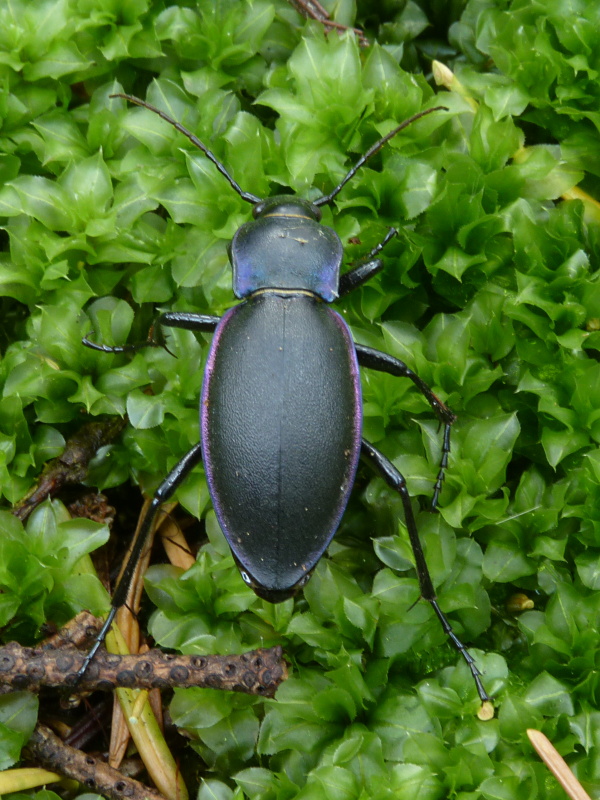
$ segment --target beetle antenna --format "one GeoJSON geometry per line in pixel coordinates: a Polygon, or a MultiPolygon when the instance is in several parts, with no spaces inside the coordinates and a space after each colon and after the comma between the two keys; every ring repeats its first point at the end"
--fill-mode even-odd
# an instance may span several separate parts
{"type": "Polygon", "coordinates": [[[146,102],[134,96],[122,93],[109,94],[109,98],[121,98],[151,111],[156,114],[186,136],[191,142],[203,152],[206,156],[217,168],[243,200],[253,204],[259,203],[262,199],[248,192],[243,191],[238,184],[229,173],[221,161],[192,133],[182,125],[161,110],[146,102]]]}
{"type": "Polygon", "coordinates": [[[356,163],[337,186],[328,194],[316,200],[312,201],[313,205],[320,206],[331,203],[331,202],[346,184],[366,162],[386,144],[391,139],[404,129],[417,120],[433,112],[440,110],[449,110],[443,106],[438,106],[420,112],[412,116],[403,122],[375,143],[356,163]]]}

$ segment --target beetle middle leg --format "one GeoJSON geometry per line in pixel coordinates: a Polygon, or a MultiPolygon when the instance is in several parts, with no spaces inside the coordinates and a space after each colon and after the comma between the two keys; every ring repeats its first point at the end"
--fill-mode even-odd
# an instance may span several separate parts
{"type": "Polygon", "coordinates": [[[431,506],[432,511],[436,508],[444,477],[445,470],[447,466],[450,449],[450,435],[451,425],[456,421],[456,415],[438,398],[424,381],[402,361],[390,355],[372,348],[357,344],[355,346],[359,364],[365,367],[385,372],[394,376],[410,378],[429,403],[439,420],[444,426],[444,431],[440,467],[434,487],[434,491],[431,506]]]}
{"type": "Polygon", "coordinates": [[[429,602],[436,614],[445,632],[456,650],[462,655],[469,667],[482,702],[491,701],[482,684],[479,671],[472,656],[454,632],[451,625],[440,608],[436,598],[433,585],[419,537],[415,520],[405,479],[389,459],[363,437],[361,455],[366,458],[391,488],[399,494],[402,500],[408,534],[415,559],[416,571],[422,598],[429,602]]]}
{"type": "Polygon", "coordinates": [[[173,327],[190,330],[213,332],[220,321],[220,317],[211,315],[203,315],[186,312],[165,312],[158,317],[151,327],[146,341],[137,343],[114,346],[99,344],[90,340],[88,334],[83,338],[82,343],[91,349],[107,353],[116,353],[133,352],[148,347],[159,347],[164,346],[162,342],[154,336],[154,330],[160,326],[173,327]]]}

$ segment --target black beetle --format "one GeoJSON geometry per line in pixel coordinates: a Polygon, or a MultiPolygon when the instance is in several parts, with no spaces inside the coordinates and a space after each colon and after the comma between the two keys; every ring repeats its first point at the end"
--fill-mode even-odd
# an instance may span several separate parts
{"type": "MultiPolygon", "coordinates": [[[[145,516],[113,599],[110,613],[79,674],[81,678],[112,623],[117,608],[124,603],[131,577],[160,504],[167,500],[196,465],[203,461],[213,506],[244,580],[261,597],[273,603],[284,601],[304,586],[337,530],[353,485],[359,457],[363,455],[402,499],[422,597],[431,604],[451,642],[468,663],[482,701],[489,701],[473,659],[455,634],[438,605],[419,539],[405,479],[388,459],[362,436],[362,410],[359,365],[411,379],[432,407],[444,429],[441,465],[431,505],[436,506],[450,449],[450,427],[457,417],[406,364],[388,354],[354,343],[344,319],[326,305],[355,289],[380,271],[383,265],[377,254],[396,233],[394,229],[362,261],[340,277],[343,254],[342,242],[333,230],[321,224],[320,206],[330,203],[361,166],[391,138],[413,121],[443,106],[416,114],[375,143],[360,159],[331,193],[311,202],[287,194],[264,199],[243,191],[212,152],[189,131],[158,109],[128,94],[114,95],[151,110],[187,136],[210,159],[243,199],[253,204],[253,220],[241,226],[228,248],[233,271],[233,291],[240,302],[222,317],[170,311],[159,315],[157,325],[215,333],[206,365],[200,405],[201,442],[192,448],[161,483],[145,516]]],[[[122,352],[161,344],[153,338],[143,344],[108,347],[85,339],[85,345],[106,352],[122,352]]]]}

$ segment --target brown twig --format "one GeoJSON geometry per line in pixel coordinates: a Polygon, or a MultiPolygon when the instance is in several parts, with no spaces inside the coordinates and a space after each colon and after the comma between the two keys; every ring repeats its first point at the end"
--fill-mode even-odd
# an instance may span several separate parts
{"type": "Polygon", "coordinates": [[[291,3],[302,15],[315,20],[323,22],[329,19],[329,14],[325,8],[316,0],[290,0],[291,3]]]}
{"type": "Polygon", "coordinates": [[[331,20],[328,11],[316,0],[288,0],[296,9],[300,14],[306,18],[315,20],[322,23],[324,26],[342,31],[351,30],[357,35],[361,46],[367,46],[370,44],[364,32],[360,29],[348,26],[331,20]]]}
{"type": "Polygon", "coordinates": [[[100,447],[109,443],[119,434],[126,424],[126,420],[118,417],[112,417],[108,421],[87,423],[67,441],[62,455],[51,461],[46,465],[36,485],[13,509],[13,514],[23,522],[35,508],[48,497],[55,495],[65,484],[81,483],[87,475],[89,463],[100,447]]]}
{"type": "Polygon", "coordinates": [[[103,494],[95,492],[89,492],[70,503],[67,508],[70,514],[73,518],[85,518],[112,527],[116,514],[116,509],[108,504],[107,498],[103,494]]]}
{"type": "Polygon", "coordinates": [[[70,647],[82,647],[92,641],[101,628],[102,622],[88,611],[82,611],[74,617],[52,636],[44,639],[40,646],[43,650],[59,650],[70,647]]]}
{"type": "Polygon", "coordinates": [[[35,729],[27,745],[27,750],[29,757],[53,772],[57,772],[80,782],[89,789],[114,800],[164,800],[163,795],[124,775],[95,758],[67,745],[46,726],[38,724],[35,729]]]}
{"type": "Polygon", "coordinates": [[[158,528],[158,532],[161,536],[164,548],[171,564],[185,570],[189,569],[195,562],[195,558],[188,545],[184,535],[179,525],[174,521],[169,514],[162,521],[158,528]]]}
{"type": "MultiPolygon", "coordinates": [[[[156,521],[135,568],[124,604],[118,609],[115,620],[129,653],[139,654],[141,637],[137,615],[140,610],[144,576],[148,567],[156,526],[156,521]]],[[[115,694],[109,750],[109,764],[117,769],[126,753],[130,738],[130,731],[119,698],[115,694]]],[[[151,501],[148,497],[144,502],[133,539],[123,559],[123,565],[117,580],[121,577],[129,558],[135,539],[138,535],[141,522],[150,505],[151,501]]],[[[158,524],[160,528],[177,503],[171,503],[163,506],[162,511],[165,515],[158,524]]],[[[162,711],[160,697],[156,698],[157,689],[150,694],[154,697],[151,702],[154,711],[157,705],[162,711]]],[[[162,715],[154,714],[160,727],[162,715]]]]}
{"type": "Polygon", "coordinates": [[[531,743],[540,757],[555,777],[571,800],[592,800],[584,789],[571,770],[547,737],[541,731],[534,729],[528,729],[527,734],[531,743]]]}
{"type": "Polygon", "coordinates": [[[80,750],[87,748],[100,731],[104,732],[110,724],[110,717],[112,710],[112,697],[107,694],[101,696],[100,701],[87,701],[85,705],[85,713],[71,726],[65,725],[61,731],[56,719],[52,719],[52,728],[55,733],[59,734],[64,743],[80,750]]]}
{"type": "MultiPolygon", "coordinates": [[[[167,654],[156,648],[143,655],[116,655],[100,650],[81,681],[77,685],[77,691],[111,690],[118,687],[135,688],[199,687],[212,688],[270,697],[287,675],[287,667],[282,655],[282,647],[265,648],[239,655],[221,656],[217,655],[193,656],[167,654]]],[[[75,685],[78,671],[83,663],[86,654],[71,647],[59,651],[29,648],[12,642],[0,648],[0,694],[21,690],[36,691],[43,687],[67,689],[75,685]]]]}

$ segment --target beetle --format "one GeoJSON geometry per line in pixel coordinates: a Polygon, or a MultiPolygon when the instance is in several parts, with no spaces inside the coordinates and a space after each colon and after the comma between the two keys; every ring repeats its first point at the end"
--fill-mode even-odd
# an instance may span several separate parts
{"type": "MultiPolygon", "coordinates": [[[[296,594],[306,583],[337,530],[350,495],[360,457],[364,458],[401,497],[422,598],[430,603],[454,647],[467,662],[482,702],[490,701],[473,658],[457,636],[439,606],[421,546],[405,480],[394,464],[362,436],[362,407],[359,366],[410,379],[429,403],[444,429],[441,462],[431,505],[436,507],[450,450],[450,430],[456,416],[404,362],[383,352],[355,343],[344,319],[328,305],[361,286],[384,267],[378,253],[397,232],[393,229],[368,255],[342,275],[343,245],[335,231],[321,223],[321,207],[331,202],[362,165],[401,130],[424,115],[445,108],[437,107],[418,113],[377,141],[356,163],[330,193],[310,202],[290,194],[261,198],[242,190],[215,155],[192,133],[161,110],[132,95],[111,95],[151,110],[182,133],[210,159],[240,197],[253,205],[253,220],[239,227],[229,247],[235,297],[240,301],[221,317],[185,312],[163,312],[154,325],[214,333],[205,368],[200,404],[200,440],[177,464],[159,486],[146,513],[111,602],[111,610],[80,671],[82,677],[125,599],[134,569],[161,504],[170,498],[191,470],[202,461],[214,510],[244,581],[262,598],[276,604],[296,594]]],[[[146,343],[109,347],[84,338],[84,345],[107,353],[126,352],[146,346],[162,346],[152,333],[146,343]]]]}

